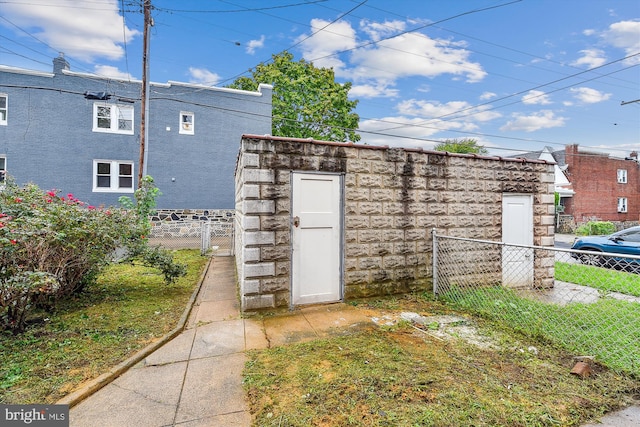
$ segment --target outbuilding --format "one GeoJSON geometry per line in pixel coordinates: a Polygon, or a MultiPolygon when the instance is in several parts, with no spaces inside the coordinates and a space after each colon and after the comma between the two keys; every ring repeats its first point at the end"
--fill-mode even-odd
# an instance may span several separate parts
{"type": "MultiPolygon", "coordinates": [[[[242,311],[341,301],[361,297],[405,292],[431,288],[432,230],[452,236],[500,241],[527,245],[554,246],[554,164],[546,161],[485,156],[256,135],[243,135],[235,173],[236,188],[235,245],[242,311]]],[[[553,282],[552,259],[522,260],[524,268],[531,270],[532,286],[544,287],[553,282]]]]}

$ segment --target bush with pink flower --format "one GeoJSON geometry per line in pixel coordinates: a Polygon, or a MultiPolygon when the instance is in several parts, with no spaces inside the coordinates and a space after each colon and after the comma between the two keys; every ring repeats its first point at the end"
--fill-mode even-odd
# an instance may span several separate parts
{"type": "Polygon", "coordinates": [[[127,260],[137,259],[148,265],[161,268],[167,283],[184,274],[184,266],[174,264],[170,253],[159,248],[150,248],[143,236],[148,233],[148,218],[140,218],[136,209],[110,208],[97,208],[80,201],[71,194],[61,194],[56,190],[44,191],[34,184],[18,186],[7,178],[5,188],[0,193],[0,329],[19,331],[24,328],[27,312],[37,305],[45,307],[54,305],[55,301],[81,291],[109,264],[116,260],[117,249],[123,249],[127,260]]]}

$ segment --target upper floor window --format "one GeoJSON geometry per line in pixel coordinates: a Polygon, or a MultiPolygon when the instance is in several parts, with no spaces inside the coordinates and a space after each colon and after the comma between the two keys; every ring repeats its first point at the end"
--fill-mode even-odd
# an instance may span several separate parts
{"type": "Polygon", "coordinates": [[[93,132],[103,132],[127,134],[134,134],[133,128],[134,110],[133,106],[112,104],[101,102],[94,103],[93,122],[93,132]]]}
{"type": "Polygon", "coordinates": [[[5,94],[0,94],[0,125],[7,125],[7,118],[8,100],[8,96],[5,94]]]}
{"type": "Polygon", "coordinates": [[[627,211],[627,198],[618,198],[618,204],[617,211],[620,213],[626,213],[627,211]]]}
{"type": "Polygon", "coordinates": [[[623,169],[618,169],[617,172],[617,182],[620,183],[627,183],[627,170],[623,169]]]}
{"type": "Polygon", "coordinates": [[[131,193],[134,191],[133,184],[133,162],[128,161],[94,160],[93,167],[93,192],[122,192],[131,193]]]}
{"type": "Polygon", "coordinates": [[[194,135],[194,113],[190,112],[180,112],[180,121],[179,134],[189,134],[194,135]]]}

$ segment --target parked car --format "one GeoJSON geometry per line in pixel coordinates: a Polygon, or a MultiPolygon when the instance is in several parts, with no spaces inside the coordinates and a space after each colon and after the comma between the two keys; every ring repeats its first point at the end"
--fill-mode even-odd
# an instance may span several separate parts
{"type": "MultiPolygon", "coordinates": [[[[640,226],[636,226],[605,236],[588,236],[577,238],[570,249],[585,251],[600,252],[640,256],[640,226]]],[[[621,268],[640,273],[640,259],[629,258],[591,254],[572,253],[572,256],[585,264],[600,266],[621,268]]]]}

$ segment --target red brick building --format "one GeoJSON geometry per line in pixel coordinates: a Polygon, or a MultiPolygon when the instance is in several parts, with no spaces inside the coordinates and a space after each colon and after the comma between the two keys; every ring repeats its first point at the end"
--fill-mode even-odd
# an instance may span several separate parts
{"type": "Polygon", "coordinates": [[[573,216],[575,223],[579,224],[592,220],[597,220],[619,222],[625,227],[632,223],[637,224],[640,219],[640,166],[637,152],[633,152],[626,159],[612,157],[606,154],[580,150],[577,144],[566,146],[564,159],[566,166],[565,173],[575,193],[571,198],[562,199],[565,207],[564,214],[573,216]]]}

